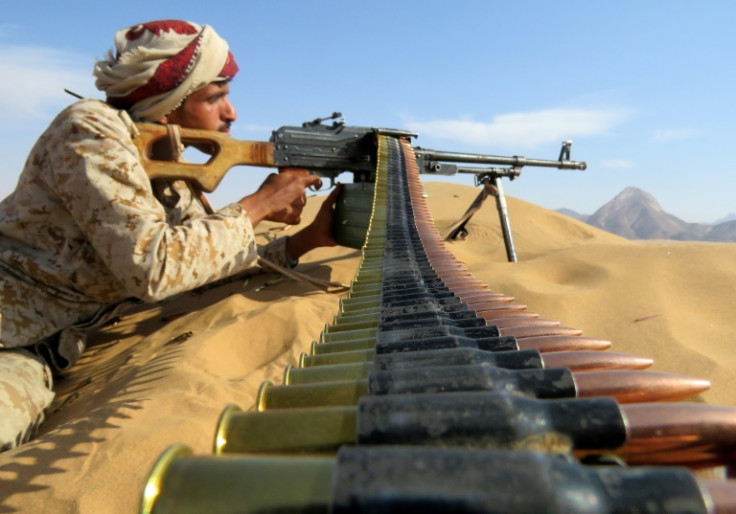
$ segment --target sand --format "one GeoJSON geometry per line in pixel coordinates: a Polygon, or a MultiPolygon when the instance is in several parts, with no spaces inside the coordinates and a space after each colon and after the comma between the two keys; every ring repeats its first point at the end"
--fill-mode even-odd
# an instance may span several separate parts
{"type": "MultiPolygon", "coordinates": [[[[243,276],[196,293],[189,293],[154,306],[139,306],[93,336],[88,352],[65,379],[57,381],[57,401],[38,437],[32,443],[0,455],[0,513],[17,512],[78,513],[136,513],[144,481],[156,458],[173,442],[188,445],[198,454],[211,454],[216,420],[229,403],[252,409],[258,388],[265,379],[280,384],[286,364],[295,364],[337,312],[340,295],[267,272],[251,276],[243,276]]],[[[736,337],[736,267],[736,244],[626,240],[518,199],[508,197],[509,211],[519,262],[508,264],[495,207],[490,198],[468,225],[468,237],[447,244],[461,262],[492,289],[510,295],[544,317],[583,330],[583,335],[611,340],[612,350],[654,358],[653,370],[673,372],[711,380],[712,389],[692,400],[711,404],[736,405],[731,389],[736,377],[736,357],[732,350],[736,337]]],[[[322,279],[350,283],[360,262],[359,252],[344,248],[324,248],[304,257],[298,269],[322,279]]],[[[472,187],[432,182],[425,185],[428,204],[440,230],[458,219],[478,192],[472,187]]],[[[311,198],[303,219],[308,222],[318,206],[320,198],[311,198]]],[[[264,239],[279,233],[266,223],[257,227],[264,239]]]]}

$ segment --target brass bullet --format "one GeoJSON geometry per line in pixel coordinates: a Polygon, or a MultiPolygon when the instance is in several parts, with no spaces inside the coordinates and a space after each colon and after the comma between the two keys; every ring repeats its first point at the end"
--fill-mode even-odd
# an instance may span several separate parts
{"type": "Polygon", "coordinates": [[[537,349],[543,353],[548,352],[587,350],[597,351],[606,350],[612,346],[610,341],[573,335],[546,335],[542,336],[538,336],[523,338],[517,340],[519,349],[537,349]]]}
{"type": "Polygon", "coordinates": [[[566,368],[547,368],[536,370],[505,370],[487,363],[475,364],[392,369],[385,371],[373,369],[366,379],[342,380],[277,386],[267,381],[260,388],[257,401],[258,410],[335,405],[355,405],[364,395],[392,395],[466,391],[501,391],[533,397],[543,398],[578,397],[610,397],[622,403],[673,401],[689,398],[711,387],[708,381],[675,374],[637,370],[608,370],[573,372],[566,368]]]}
{"type": "MultiPolygon", "coordinates": [[[[577,337],[582,334],[582,330],[559,326],[533,326],[523,325],[499,329],[499,336],[512,336],[518,339],[534,339],[543,336],[572,336],[577,337]]],[[[344,330],[340,330],[339,326],[333,325],[322,332],[320,336],[320,343],[346,342],[374,338],[380,330],[378,326],[367,327],[363,326],[359,327],[346,326],[344,330]]],[[[451,327],[455,325],[449,319],[446,324],[443,319],[435,321],[428,319],[419,321],[415,324],[408,323],[404,329],[444,325],[451,327]]],[[[485,326],[494,326],[492,322],[487,322],[485,326]]]]}
{"type": "Polygon", "coordinates": [[[693,463],[699,463],[704,467],[719,465],[733,465],[736,454],[736,408],[685,402],[675,403],[649,403],[622,405],[621,408],[625,418],[628,432],[627,446],[623,453],[626,459],[632,463],[647,463],[669,465],[680,463],[686,457],[693,463]]]}
{"type": "Polygon", "coordinates": [[[597,351],[563,351],[546,353],[542,356],[545,367],[568,367],[574,371],[587,371],[607,369],[644,369],[650,367],[653,363],[652,359],[624,353],[597,351]]]}
{"type": "Polygon", "coordinates": [[[537,318],[497,318],[499,319],[494,319],[491,325],[499,328],[499,330],[506,329],[506,331],[514,328],[525,327],[545,327],[559,327],[560,323],[559,321],[537,318]]]}
{"type": "Polygon", "coordinates": [[[263,412],[242,412],[231,406],[222,413],[216,433],[215,452],[290,453],[335,452],[341,445],[374,444],[436,445],[481,448],[531,449],[552,453],[572,453],[579,458],[605,454],[615,455],[631,465],[669,465],[686,466],[696,469],[732,464],[736,448],[736,408],[692,403],[650,403],[623,405],[610,398],[540,400],[501,393],[480,392],[409,395],[393,395],[362,398],[358,406],[334,406],[271,410],[263,412]]]}
{"type": "MultiPolygon", "coordinates": [[[[512,327],[501,330],[501,335],[512,335],[518,339],[531,338],[542,336],[578,336],[582,334],[582,330],[572,328],[568,327],[554,326],[549,327],[545,326],[520,326],[516,327],[512,327]]],[[[493,325],[493,321],[489,321],[487,325],[493,325]]]]}
{"type": "MultiPolygon", "coordinates": [[[[550,352],[580,350],[605,350],[611,347],[610,341],[578,336],[553,335],[517,339],[513,348],[502,348],[498,350],[537,349],[542,352],[550,352]]],[[[355,339],[330,338],[333,342],[312,343],[312,354],[316,355],[374,349],[376,345],[376,332],[367,331],[362,333],[352,334],[355,339]]],[[[402,346],[402,351],[408,350],[412,343],[408,343],[402,346]]]]}
{"type": "Polygon", "coordinates": [[[540,352],[534,350],[502,352],[489,352],[472,348],[450,348],[446,349],[389,354],[376,356],[374,352],[366,352],[359,361],[295,368],[287,366],[284,376],[284,385],[363,379],[374,369],[374,360],[378,359],[380,369],[405,368],[432,365],[453,365],[476,364],[488,361],[493,365],[506,369],[529,369],[547,367],[565,367],[573,371],[587,371],[609,369],[641,369],[651,366],[653,360],[631,355],[612,352],[590,351],[573,351],[548,353],[543,356],[540,352]],[[527,352],[536,355],[538,359],[524,358],[527,352]],[[507,354],[509,358],[504,359],[507,354]]]}
{"type": "Polygon", "coordinates": [[[736,487],[732,481],[702,481],[686,468],[584,466],[572,460],[532,451],[473,450],[429,447],[343,447],[336,456],[250,455],[198,456],[181,444],[165,450],[145,480],[140,505],[141,514],[169,513],[188,514],[207,512],[226,514],[252,514],[270,512],[318,513],[337,512],[403,512],[412,507],[421,512],[503,512],[509,514],[548,512],[552,514],[591,512],[591,508],[608,512],[666,512],[716,514],[732,512],[736,487]]]}
{"type": "MultiPolygon", "coordinates": [[[[484,311],[482,317],[488,321],[489,320],[519,318],[529,318],[536,319],[542,317],[537,313],[531,312],[527,310],[494,310],[490,311],[484,311]]],[[[492,325],[494,323],[487,323],[492,325]]]]}
{"type": "MultiPolygon", "coordinates": [[[[385,313],[379,308],[372,308],[348,313],[341,313],[334,317],[333,323],[325,326],[325,332],[333,332],[364,328],[377,327],[380,322],[392,316],[390,313],[385,313]]],[[[427,304],[418,304],[416,308],[410,310],[406,308],[403,314],[404,317],[433,313],[439,316],[443,315],[450,319],[455,312],[463,312],[474,315],[473,311],[465,304],[453,305],[451,309],[444,310],[441,305],[427,304]]],[[[508,314],[511,318],[518,309],[518,304],[500,302],[484,304],[493,308],[492,314],[500,318],[505,318],[504,314],[508,314]]],[[[526,316],[537,319],[539,315],[526,316]]],[[[560,324],[546,319],[548,323],[560,324]]],[[[494,319],[493,325],[498,324],[494,319]]]]}
{"type": "Polygon", "coordinates": [[[710,381],[676,374],[660,372],[629,370],[605,370],[601,371],[581,372],[574,374],[580,397],[607,396],[612,396],[622,403],[628,403],[662,401],[675,401],[689,398],[710,388],[710,381]]]}

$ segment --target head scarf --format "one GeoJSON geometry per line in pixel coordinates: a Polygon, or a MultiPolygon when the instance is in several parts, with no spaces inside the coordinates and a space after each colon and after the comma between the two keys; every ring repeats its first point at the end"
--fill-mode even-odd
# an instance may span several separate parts
{"type": "Polygon", "coordinates": [[[214,81],[231,79],[237,72],[238,67],[225,41],[210,26],[175,20],[163,20],[143,23],[118,31],[115,37],[115,53],[109,51],[106,58],[97,62],[93,72],[96,79],[95,86],[106,94],[108,103],[118,108],[127,110],[132,117],[148,121],[155,121],[177,108],[190,94],[214,81]]]}

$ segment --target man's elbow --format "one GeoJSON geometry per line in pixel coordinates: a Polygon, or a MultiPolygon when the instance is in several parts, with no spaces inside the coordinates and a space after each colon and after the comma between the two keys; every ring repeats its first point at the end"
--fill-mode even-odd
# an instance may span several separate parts
{"type": "Polygon", "coordinates": [[[131,278],[128,281],[126,293],[127,296],[136,298],[145,303],[156,303],[167,299],[191,288],[192,287],[185,287],[181,284],[175,283],[162,277],[131,278]]]}

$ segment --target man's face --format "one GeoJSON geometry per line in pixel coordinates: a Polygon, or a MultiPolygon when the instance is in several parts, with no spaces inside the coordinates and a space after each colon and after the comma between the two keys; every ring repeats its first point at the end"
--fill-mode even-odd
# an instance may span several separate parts
{"type": "Polygon", "coordinates": [[[177,124],[184,128],[212,130],[229,133],[231,123],[236,120],[237,114],[228,97],[229,91],[229,82],[213,82],[188,96],[182,105],[161,120],[165,123],[177,124]]]}

